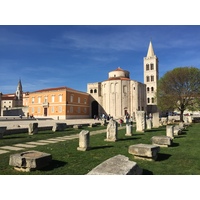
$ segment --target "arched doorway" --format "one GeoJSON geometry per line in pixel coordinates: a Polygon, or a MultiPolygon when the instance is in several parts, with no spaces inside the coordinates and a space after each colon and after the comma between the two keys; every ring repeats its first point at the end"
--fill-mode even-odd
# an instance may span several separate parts
{"type": "Polygon", "coordinates": [[[91,105],[92,109],[92,113],[91,111],[92,115],[91,117],[93,118],[95,114],[97,117],[99,115],[98,110],[98,102],[97,101],[93,101],[91,105]]]}

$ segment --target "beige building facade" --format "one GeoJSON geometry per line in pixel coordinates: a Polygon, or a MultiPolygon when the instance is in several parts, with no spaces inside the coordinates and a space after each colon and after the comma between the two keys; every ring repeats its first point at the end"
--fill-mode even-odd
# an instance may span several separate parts
{"type": "Polygon", "coordinates": [[[146,111],[146,85],[144,84],[130,79],[130,75],[129,71],[124,70],[119,67],[115,70],[109,72],[108,76],[108,80],[102,82],[92,83],[88,83],[87,87],[87,91],[91,96],[91,112],[92,116],[97,115],[101,117],[103,114],[110,115],[115,118],[119,118],[124,117],[127,113],[134,118],[136,110],[141,110],[146,111]]]}

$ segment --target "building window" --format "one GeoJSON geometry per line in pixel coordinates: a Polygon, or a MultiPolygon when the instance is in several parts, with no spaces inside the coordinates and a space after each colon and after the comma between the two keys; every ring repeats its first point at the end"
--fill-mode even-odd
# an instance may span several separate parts
{"type": "Polygon", "coordinates": [[[34,103],[35,99],[36,98],[32,97],[32,103],[34,103]]]}
{"type": "Polygon", "coordinates": [[[151,92],[154,92],[154,87],[151,87],[151,92]]]}
{"type": "Polygon", "coordinates": [[[93,93],[93,90],[91,88],[90,93],[93,93]]]}
{"type": "Polygon", "coordinates": [[[70,113],[73,113],[73,107],[71,105],[70,109],[70,113]]]}
{"type": "Polygon", "coordinates": [[[62,95],[60,93],[59,98],[59,102],[62,102],[62,95]]]}
{"type": "Polygon", "coordinates": [[[151,79],[152,83],[154,80],[154,76],[152,74],[151,79]]]}
{"type": "Polygon", "coordinates": [[[56,102],[55,101],[55,95],[52,95],[52,103],[56,102]]]}
{"type": "Polygon", "coordinates": [[[79,96],[78,98],[78,103],[80,103],[80,99],[81,100],[79,96]]]}
{"type": "Polygon", "coordinates": [[[54,113],[54,106],[51,107],[51,112],[54,113]]]}
{"type": "Polygon", "coordinates": [[[154,70],[154,64],[149,65],[151,66],[151,70],[154,70]]]}
{"type": "Polygon", "coordinates": [[[123,86],[123,93],[127,93],[127,86],[123,86]]]}
{"type": "Polygon", "coordinates": [[[146,77],[146,82],[147,82],[151,81],[149,80],[149,76],[146,77]]]}
{"type": "Polygon", "coordinates": [[[154,98],[151,99],[152,103],[154,103],[154,98]]]}
{"type": "Polygon", "coordinates": [[[97,89],[94,89],[94,93],[97,93],[97,89]]]}
{"type": "Polygon", "coordinates": [[[86,97],[84,100],[84,104],[88,103],[87,102],[86,97]]]}
{"type": "Polygon", "coordinates": [[[147,94],[149,91],[149,87],[147,87],[147,94]]]}
{"type": "Polygon", "coordinates": [[[40,105],[41,101],[41,97],[38,97],[38,102],[40,105]]]}
{"type": "Polygon", "coordinates": [[[34,113],[34,108],[32,108],[32,113],[34,113]]]}
{"type": "Polygon", "coordinates": [[[149,70],[149,64],[146,64],[146,70],[149,70]]]}
{"type": "Polygon", "coordinates": [[[147,99],[147,103],[150,103],[150,99],[148,97],[147,99]]]}
{"type": "Polygon", "coordinates": [[[46,95],[44,98],[44,103],[48,103],[48,97],[46,95]]]}
{"type": "Polygon", "coordinates": [[[59,106],[58,108],[58,112],[61,113],[62,113],[62,106],[59,106]]]}
{"type": "Polygon", "coordinates": [[[73,100],[73,95],[71,95],[70,97],[70,101],[72,104],[73,100]]]}

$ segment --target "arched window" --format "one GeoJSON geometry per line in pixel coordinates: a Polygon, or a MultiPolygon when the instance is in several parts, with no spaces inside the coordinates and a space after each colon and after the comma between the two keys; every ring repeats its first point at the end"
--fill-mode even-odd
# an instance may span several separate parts
{"type": "Polygon", "coordinates": [[[149,80],[149,76],[146,77],[146,82],[147,82],[151,81],[149,80]]]}
{"type": "Polygon", "coordinates": [[[147,92],[149,92],[149,87],[147,87],[147,92]]]}
{"type": "Polygon", "coordinates": [[[151,63],[150,66],[151,66],[151,70],[154,70],[154,64],[151,63]]]}
{"type": "Polygon", "coordinates": [[[151,92],[154,92],[154,87],[151,87],[151,92]]]}
{"type": "Polygon", "coordinates": [[[94,93],[97,93],[97,89],[94,89],[94,93]]]}
{"type": "Polygon", "coordinates": [[[147,98],[147,103],[150,103],[150,98],[147,98]]]}
{"type": "Polygon", "coordinates": [[[154,98],[151,99],[152,103],[154,103],[154,98]]]}
{"type": "Polygon", "coordinates": [[[93,90],[91,88],[90,93],[93,93],[93,90]]]}
{"type": "Polygon", "coordinates": [[[146,64],[146,70],[149,70],[149,64],[146,64]]]}

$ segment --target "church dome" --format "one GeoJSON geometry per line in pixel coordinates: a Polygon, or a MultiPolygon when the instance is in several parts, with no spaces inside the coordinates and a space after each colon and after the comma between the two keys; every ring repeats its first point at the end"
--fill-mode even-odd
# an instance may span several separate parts
{"type": "Polygon", "coordinates": [[[129,71],[124,70],[119,67],[118,68],[110,72],[109,73],[109,80],[116,79],[124,79],[122,78],[129,79],[130,78],[129,73],[130,75],[129,71]]]}

